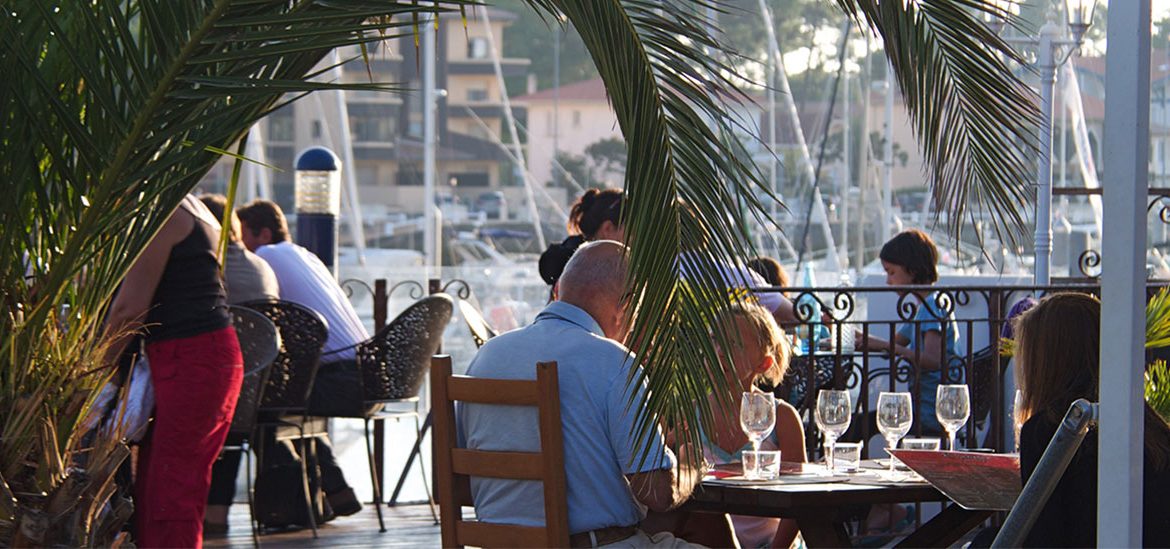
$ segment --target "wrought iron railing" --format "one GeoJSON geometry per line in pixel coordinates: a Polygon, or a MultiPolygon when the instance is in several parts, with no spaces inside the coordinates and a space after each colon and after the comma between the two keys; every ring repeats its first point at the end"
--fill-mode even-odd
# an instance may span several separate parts
{"type": "MultiPolygon", "coordinates": [[[[1001,353],[1005,347],[1003,337],[1012,305],[1028,297],[1038,299],[1052,292],[1075,291],[1099,294],[1098,284],[1079,283],[1054,286],[939,286],[779,288],[759,288],[758,292],[783,292],[793,301],[798,323],[784,327],[804,353],[792,359],[786,380],[774,391],[798,409],[805,423],[806,445],[811,455],[820,455],[819,433],[813,417],[818,389],[848,389],[854,397],[855,416],[848,437],[866,440],[877,434],[871,414],[878,391],[910,391],[916,415],[912,435],[942,435],[925,429],[920,417],[923,375],[936,375],[919,366],[928,358],[937,365],[939,383],[967,383],[971,393],[971,418],[960,434],[965,447],[1010,451],[1010,408],[1004,405],[1011,402],[1009,358],[1001,353]],[[959,338],[950,351],[943,344],[935,357],[927,357],[921,344],[906,356],[848,346],[846,339],[854,332],[893,341],[898,333],[936,331],[942,327],[959,338]]],[[[1150,296],[1164,284],[1151,284],[1148,292],[1150,296]]]]}

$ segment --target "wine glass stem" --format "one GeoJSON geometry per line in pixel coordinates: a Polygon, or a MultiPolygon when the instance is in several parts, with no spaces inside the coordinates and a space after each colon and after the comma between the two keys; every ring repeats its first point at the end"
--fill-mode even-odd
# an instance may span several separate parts
{"type": "Polygon", "coordinates": [[[955,451],[956,435],[955,431],[948,430],[949,448],[950,451],[955,451]]]}
{"type": "Polygon", "coordinates": [[[889,472],[895,472],[895,461],[896,459],[891,451],[896,447],[898,440],[897,438],[892,438],[887,440],[889,451],[889,472]]]}
{"type": "Polygon", "coordinates": [[[828,449],[826,460],[827,467],[830,474],[834,472],[834,465],[835,447],[836,437],[831,435],[826,437],[826,445],[828,449]]]}

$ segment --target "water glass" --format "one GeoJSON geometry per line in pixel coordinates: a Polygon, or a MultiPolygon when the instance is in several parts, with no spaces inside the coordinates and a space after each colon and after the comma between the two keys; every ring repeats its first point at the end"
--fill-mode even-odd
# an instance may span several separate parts
{"type": "Polygon", "coordinates": [[[968,387],[964,384],[958,385],[939,385],[936,390],[936,414],[939,422],[947,432],[949,441],[948,449],[954,452],[956,433],[968,420],[970,413],[970,400],[968,387]]]}
{"type": "Polygon", "coordinates": [[[834,350],[840,355],[852,355],[855,350],[856,327],[843,323],[831,324],[831,339],[834,350]]]}
{"type": "Polygon", "coordinates": [[[745,450],[741,456],[743,468],[744,478],[748,480],[771,480],[778,477],[780,469],[781,455],[781,451],[749,450],[745,450]]]}
{"type": "Polygon", "coordinates": [[[919,450],[939,451],[941,443],[939,438],[933,437],[907,437],[902,440],[902,449],[919,450]]]}
{"type": "Polygon", "coordinates": [[[818,427],[824,435],[826,450],[825,454],[829,473],[834,471],[833,448],[835,442],[849,427],[851,421],[852,407],[849,391],[839,390],[819,390],[814,418],[818,427]]]}
{"type": "MultiPolygon", "coordinates": [[[[911,394],[907,392],[880,392],[877,403],[877,427],[887,442],[887,447],[892,449],[897,447],[898,440],[905,436],[910,430],[913,420],[913,406],[911,394]]],[[[890,471],[895,471],[895,462],[891,452],[890,471]]]]}
{"type": "Polygon", "coordinates": [[[853,473],[859,471],[862,445],[862,442],[837,442],[833,450],[833,460],[838,470],[847,473],[853,473]]]}

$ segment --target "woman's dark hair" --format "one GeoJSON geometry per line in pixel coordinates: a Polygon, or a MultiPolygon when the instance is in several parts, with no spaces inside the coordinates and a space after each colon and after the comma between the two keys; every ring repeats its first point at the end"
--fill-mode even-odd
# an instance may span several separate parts
{"type": "Polygon", "coordinates": [[[753,259],[748,262],[748,267],[753,271],[761,275],[769,285],[779,287],[787,287],[791,285],[789,276],[781,264],[776,260],[769,257],[761,256],[753,259]]]}
{"type": "Polygon", "coordinates": [[[570,233],[577,233],[584,236],[585,240],[593,240],[604,222],[609,221],[615,225],[620,225],[623,191],[616,189],[590,189],[572,205],[569,216],[568,227],[570,233]]]}
{"type": "Polygon", "coordinates": [[[932,239],[925,233],[916,229],[909,229],[898,234],[883,245],[879,254],[880,259],[905,268],[910,275],[914,284],[933,284],[938,281],[937,263],[938,259],[938,251],[932,239]]]}
{"type": "MultiPolygon", "coordinates": [[[[1018,316],[1014,321],[1016,373],[1018,384],[1022,389],[1024,399],[1020,419],[1025,421],[1039,415],[1049,423],[1059,424],[1073,400],[1083,398],[1093,402],[1098,401],[1101,309],[1099,300],[1091,295],[1075,292],[1062,292],[1048,295],[1035,306],[1018,316]]],[[[1157,471],[1165,471],[1170,465],[1170,426],[1146,403],[1144,410],[1144,454],[1157,471]]]]}
{"type": "Polygon", "coordinates": [[[585,238],[579,234],[569,237],[560,243],[550,244],[546,250],[542,253],[539,259],[539,272],[543,280],[551,286],[558,281],[566,265],[576,250],[585,242],[585,238]]]}

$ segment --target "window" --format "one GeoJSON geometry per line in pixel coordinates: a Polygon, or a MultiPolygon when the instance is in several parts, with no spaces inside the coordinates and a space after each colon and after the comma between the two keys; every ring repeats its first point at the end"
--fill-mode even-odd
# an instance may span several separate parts
{"type": "Polygon", "coordinates": [[[456,181],[455,185],[459,187],[488,187],[490,184],[490,177],[488,173],[482,172],[473,172],[471,173],[451,173],[449,178],[456,181]]]}
{"type": "Polygon", "coordinates": [[[467,57],[471,59],[486,59],[489,54],[488,40],[483,37],[477,37],[469,39],[468,44],[467,57]]]}
{"type": "Polygon", "coordinates": [[[556,135],[556,125],[554,120],[553,113],[549,112],[551,113],[546,113],[546,136],[552,137],[556,135]]]}
{"type": "Polygon", "coordinates": [[[573,111],[572,116],[572,124],[574,128],[579,128],[581,124],[581,111],[573,111]]]}
{"type": "Polygon", "coordinates": [[[294,121],[291,112],[283,109],[268,116],[268,134],[267,139],[271,142],[292,142],[294,139],[294,121]]]}
{"type": "Polygon", "coordinates": [[[469,88],[466,93],[468,101],[477,102],[488,101],[488,91],[484,88],[469,88]]]}
{"type": "Polygon", "coordinates": [[[395,129],[395,119],[391,117],[376,117],[350,116],[350,123],[351,133],[355,142],[369,142],[388,143],[393,142],[395,129]]]}
{"type": "Polygon", "coordinates": [[[313,139],[320,139],[322,135],[322,123],[318,120],[312,120],[310,127],[310,137],[313,139]]]}
{"type": "Polygon", "coordinates": [[[423,175],[421,166],[400,166],[396,176],[396,183],[400,186],[421,186],[423,183],[423,175]]]}
{"type": "MultiPolygon", "coordinates": [[[[420,91],[406,94],[406,112],[407,136],[422,138],[423,122],[423,104],[420,91]]],[[[414,90],[421,90],[421,81],[417,79],[413,79],[407,83],[407,88],[414,90]]]]}

